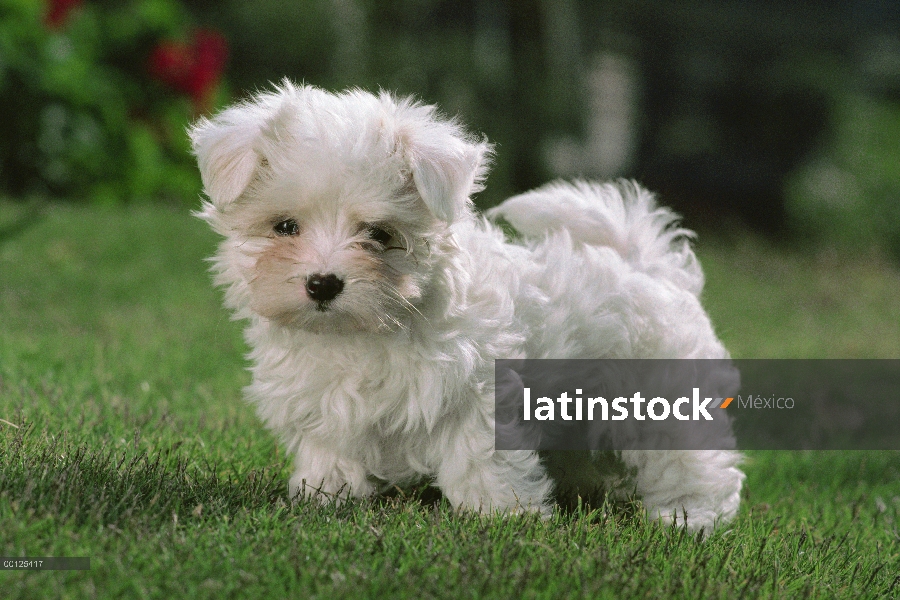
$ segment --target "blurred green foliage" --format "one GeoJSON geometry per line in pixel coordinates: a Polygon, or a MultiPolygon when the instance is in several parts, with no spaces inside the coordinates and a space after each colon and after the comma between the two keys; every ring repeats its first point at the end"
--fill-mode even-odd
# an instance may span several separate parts
{"type": "Polygon", "coordinates": [[[484,208],[556,177],[547,159],[548,140],[568,137],[583,144],[590,124],[590,79],[597,57],[608,51],[625,56],[636,65],[638,94],[633,133],[639,142],[629,170],[616,175],[637,177],[665,192],[661,199],[687,214],[711,212],[713,227],[736,209],[722,189],[741,199],[744,219],[798,237],[900,251],[900,105],[895,97],[871,88],[874,77],[862,73],[866,44],[878,33],[853,20],[853,11],[836,3],[819,10],[777,1],[728,6],[683,0],[662,4],[623,0],[523,0],[518,2],[481,0],[307,0],[301,3],[281,0],[184,0],[195,15],[225,31],[234,50],[229,75],[236,89],[255,91],[286,76],[334,90],[355,86],[412,94],[437,105],[498,145],[494,163],[478,204],[484,208]],[[714,173],[687,169],[663,142],[694,153],[709,149],[714,173]],[[700,131],[678,127],[686,114],[691,123],[716,124],[700,131]],[[678,140],[651,136],[654,129],[680,132],[678,140]],[[773,27],[759,27],[755,7],[773,21],[773,27]],[[689,191],[680,199],[674,188],[680,185],[689,191]]]}
{"type": "Polygon", "coordinates": [[[560,81],[560,74],[548,76],[546,54],[547,33],[541,29],[543,4],[540,0],[455,2],[443,0],[306,0],[299,2],[280,0],[184,0],[196,18],[226,33],[232,50],[228,77],[234,88],[248,93],[265,88],[285,77],[336,91],[353,87],[411,95],[436,106],[447,116],[458,116],[470,131],[485,136],[498,147],[485,190],[475,199],[480,207],[489,207],[512,195],[546,182],[554,176],[544,159],[544,139],[561,131],[577,135],[584,119],[580,80],[560,81]]]}
{"type": "Polygon", "coordinates": [[[0,188],[16,196],[35,194],[99,203],[114,203],[131,199],[196,197],[200,185],[183,130],[192,117],[191,103],[151,79],[147,67],[148,54],[159,40],[183,36],[191,20],[177,0],[142,0],[87,2],[75,7],[62,23],[48,23],[48,5],[32,0],[0,0],[0,153],[0,188]]]}
{"type": "Polygon", "coordinates": [[[834,115],[834,131],[808,162],[798,169],[787,182],[787,207],[795,225],[804,235],[820,241],[825,240],[859,250],[877,247],[900,259],[900,103],[852,91],[836,96],[834,115]]]}
{"type": "MultiPolygon", "coordinates": [[[[482,208],[560,176],[635,176],[662,193],[661,200],[687,215],[689,227],[708,212],[715,228],[723,215],[789,234],[857,247],[879,247],[900,257],[900,38],[882,23],[882,32],[853,18],[859,12],[835,2],[820,10],[779,0],[720,5],[684,0],[656,4],[637,0],[302,0],[84,0],[61,27],[47,27],[46,8],[53,0],[0,0],[0,192],[19,197],[33,194],[102,203],[167,198],[194,204],[201,187],[184,129],[197,115],[265,88],[285,77],[334,90],[355,87],[413,95],[442,109],[497,145],[486,189],[475,199],[482,208]],[[216,102],[199,103],[151,76],[147,58],[167,40],[185,40],[194,21],[222,30],[231,48],[228,75],[233,95],[222,85],[216,102]],[[624,58],[634,76],[627,134],[635,143],[620,173],[591,172],[589,135],[596,122],[598,59],[610,55],[624,58]],[[549,158],[560,139],[581,155],[566,172],[549,158]],[[864,71],[875,55],[885,57],[881,71],[864,71]],[[774,27],[758,27],[757,8],[774,27]],[[871,51],[871,40],[888,40],[878,52],[871,51]]],[[[867,7],[865,0],[853,0],[852,6],[867,7]]]]}

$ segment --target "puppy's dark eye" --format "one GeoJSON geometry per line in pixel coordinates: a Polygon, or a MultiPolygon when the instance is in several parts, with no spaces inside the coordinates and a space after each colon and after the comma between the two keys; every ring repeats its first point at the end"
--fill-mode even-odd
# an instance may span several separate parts
{"type": "Polygon", "coordinates": [[[386,230],[377,226],[371,225],[367,227],[367,234],[370,239],[379,243],[383,246],[386,246],[393,236],[386,230]]]}
{"type": "Polygon", "coordinates": [[[273,229],[278,236],[293,236],[299,234],[299,226],[296,220],[292,219],[287,219],[282,221],[281,221],[274,225],[273,229]]]}

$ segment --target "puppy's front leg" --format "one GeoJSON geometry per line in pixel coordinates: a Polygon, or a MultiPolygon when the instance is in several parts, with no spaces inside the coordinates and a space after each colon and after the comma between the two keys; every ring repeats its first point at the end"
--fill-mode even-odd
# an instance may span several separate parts
{"type": "Polygon", "coordinates": [[[692,531],[703,529],[710,533],[719,522],[727,522],[735,517],[740,501],[740,493],[745,475],[736,467],[742,458],[737,451],[721,450],[644,451],[630,450],[622,452],[622,459],[628,467],[637,467],[636,491],[640,496],[649,516],[667,524],[677,521],[692,531]]]}
{"type": "Polygon", "coordinates": [[[436,449],[439,462],[436,483],[454,507],[460,510],[475,510],[481,512],[509,512],[538,511],[547,516],[551,511],[550,497],[552,484],[536,452],[528,451],[498,451],[494,449],[493,419],[478,414],[474,414],[439,436],[441,442],[436,449]]]}
{"type": "Polygon", "coordinates": [[[294,472],[289,482],[289,493],[292,500],[302,497],[312,497],[323,503],[334,501],[338,502],[350,497],[363,497],[374,493],[374,485],[367,480],[367,473],[361,461],[338,453],[325,443],[308,438],[303,438],[298,445],[296,451],[294,472]]]}

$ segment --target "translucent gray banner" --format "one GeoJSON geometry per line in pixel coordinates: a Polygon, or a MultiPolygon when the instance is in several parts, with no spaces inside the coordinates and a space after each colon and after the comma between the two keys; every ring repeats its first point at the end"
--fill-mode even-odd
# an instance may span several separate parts
{"type": "Polygon", "coordinates": [[[857,450],[900,448],[900,360],[816,360],[804,359],[696,360],[653,359],[641,360],[528,360],[496,360],[495,441],[497,450],[599,450],[830,449],[857,450]]]}

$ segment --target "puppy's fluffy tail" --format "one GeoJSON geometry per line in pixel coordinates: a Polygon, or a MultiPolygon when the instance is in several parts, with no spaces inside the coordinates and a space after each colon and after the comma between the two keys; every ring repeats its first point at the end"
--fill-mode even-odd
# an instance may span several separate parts
{"type": "Polygon", "coordinates": [[[690,245],[694,232],[677,226],[678,216],[667,208],[658,206],[652,194],[633,182],[601,183],[578,181],[571,183],[559,181],[509,199],[487,212],[490,218],[502,217],[527,239],[542,239],[557,232],[566,231],[573,242],[612,248],[636,270],[668,280],[698,296],[704,284],[702,271],[690,245]]]}

